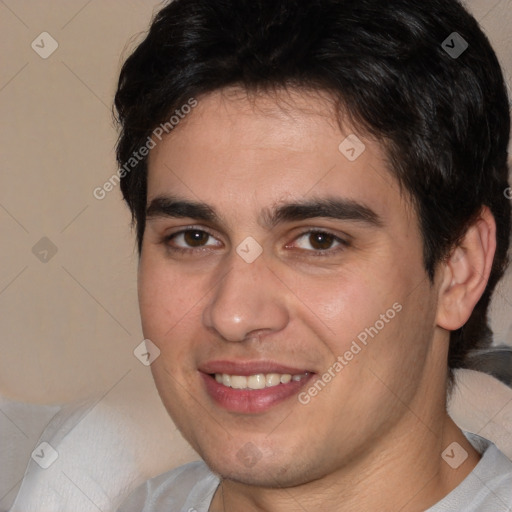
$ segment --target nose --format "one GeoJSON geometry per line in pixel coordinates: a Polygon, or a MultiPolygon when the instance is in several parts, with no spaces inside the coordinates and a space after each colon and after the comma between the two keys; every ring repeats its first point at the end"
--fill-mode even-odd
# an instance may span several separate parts
{"type": "Polygon", "coordinates": [[[213,330],[226,341],[235,342],[243,341],[249,338],[277,332],[285,328],[289,321],[289,314],[286,304],[286,290],[266,265],[262,257],[249,264],[242,260],[237,254],[233,255],[229,269],[214,290],[203,311],[203,323],[209,330],[213,330]]]}

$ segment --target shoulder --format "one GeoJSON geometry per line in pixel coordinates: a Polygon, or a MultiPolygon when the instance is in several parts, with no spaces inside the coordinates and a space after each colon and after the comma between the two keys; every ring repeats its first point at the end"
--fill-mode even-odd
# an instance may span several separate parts
{"type": "Polygon", "coordinates": [[[442,512],[456,510],[463,512],[510,512],[512,508],[512,461],[491,442],[470,433],[467,437],[477,450],[481,452],[482,458],[472,471],[461,484],[440,502],[427,512],[442,512]]]}
{"type": "Polygon", "coordinates": [[[194,509],[198,512],[207,511],[214,493],[219,483],[219,477],[212,472],[203,461],[197,461],[179,467],[149,480],[137,488],[124,502],[117,512],[155,512],[163,510],[171,510],[187,512],[194,509]]]}

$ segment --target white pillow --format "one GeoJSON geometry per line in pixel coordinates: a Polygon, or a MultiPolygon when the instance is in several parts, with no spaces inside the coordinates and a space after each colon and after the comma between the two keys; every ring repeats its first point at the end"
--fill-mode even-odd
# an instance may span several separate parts
{"type": "Polygon", "coordinates": [[[134,379],[124,381],[122,386],[96,401],[62,406],[33,448],[34,452],[28,464],[25,476],[10,512],[104,512],[115,511],[126,496],[140,483],[169,469],[199,458],[181,436],[168,416],[155,391],[146,389],[134,379]]]}
{"type": "Polygon", "coordinates": [[[477,434],[494,442],[502,452],[512,459],[512,389],[488,374],[470,370],[456,370],[455,375],[455,387],[449,402],[448,409],[451,417],[461,429],[477,434]]]}

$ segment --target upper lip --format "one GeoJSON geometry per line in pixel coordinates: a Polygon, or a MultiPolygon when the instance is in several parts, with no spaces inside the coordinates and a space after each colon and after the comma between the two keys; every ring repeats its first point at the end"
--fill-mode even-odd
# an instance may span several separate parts
{"type": "Polygon", "coordinates": [[[303,374],[307,372],[312,373],[309,369],[293,367],[270,361],[242,361],[214,360],[203,364],[199,367],[199,371],[209,374],[224,374],[245,376],[274,373],[297,375],[303,374]]]}

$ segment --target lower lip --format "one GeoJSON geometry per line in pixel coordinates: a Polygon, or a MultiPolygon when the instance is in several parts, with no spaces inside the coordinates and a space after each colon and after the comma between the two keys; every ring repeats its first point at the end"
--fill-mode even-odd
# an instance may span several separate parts
{"type": "Polygon", "coordinates": [[[298,393],[300,389],[306,385],[314,374],[309,374],[298,381],[292,380],[288,383],[256,390],[240,389],[234,389],[220,384],[210,375],[200,372],[206,387],[206,390],[210,397],[220,406],[229,411],[248,414],[252,414],[264,412],[276,405],[283,402],[298,393]]]}

